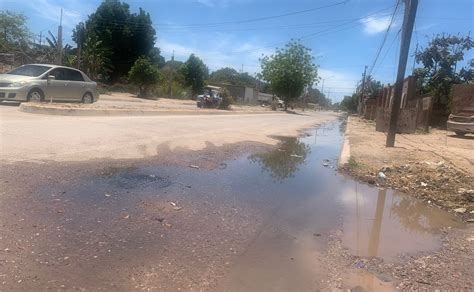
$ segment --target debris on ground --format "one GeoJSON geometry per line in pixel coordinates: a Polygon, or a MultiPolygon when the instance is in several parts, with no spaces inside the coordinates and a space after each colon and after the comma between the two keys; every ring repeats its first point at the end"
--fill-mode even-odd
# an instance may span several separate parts
{"type": "Polygon", "coordinates": [[[196,169],[200,169],[200,167],[196,165],[189,165],[190,168],[196,169]]]}
{"type": "Polygon", "coordinates": [[[465,208],[457,208],[453,210],[455,213],[460,213],[462,214],[466,212],[468,210],[465,208]]]}
{"type": "Polygon", "coordinates": [[[362,181],[379,186],[392,188],[403,192],[426,200],[430,200],[430,203],[452,210],[458,208],[466,208],[465,212],[474,210],[474,177],[460,170],[449,163],[444,161],[409,161],[408,163],[397,165],[388,165],[378,169],[373,169],[367,165],[358,164],[354,167],[347,165],[339,169],[362,181]]]}
{"type": "Polygon", "coordinates": [[[378,178],[382,180],[384,180],[388,177],[382,172],[379,172],[378,174],[378,178]]]}
{"type": "Polygon", "coordinates": [[[303,156],[295,154],[291,154],[290,156],[292,157],[299,158],[303,158],[303,156]]]}

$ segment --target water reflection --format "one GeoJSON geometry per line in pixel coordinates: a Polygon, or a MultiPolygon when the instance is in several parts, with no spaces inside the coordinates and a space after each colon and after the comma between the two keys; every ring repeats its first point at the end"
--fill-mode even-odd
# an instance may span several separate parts
{"type": "Polygon", "coordinates": [[[281,140],[281,144],[277,149],[267,152],[254,154],[249,156],[249,160],[254,163],[258,163],[262,168],[270,174],[272,178],[280,182],[288,178],[293,177],[294,173],[299,170],[299,165],[303,164],[307,156],[310,154],[311,150],[309,146],[298,139],[293,137],[280,137],[277,139],[281,140]]]}
{"type": "Polygon", "coordinates": [[[342,199],[348,211],[344,217],[344,243],[355,255],[373,257],[394,258],[402,252],[407,253],[434,249],[439,245],[438,238],[440,229],[447,227],[462,227],[461,223],[457,222],[452,215],[437,208],[432,207],[417,199],[390,190],[380,189],[376,194],[368,187],[356,183],[355,192],[347,192],[342,199]]]}

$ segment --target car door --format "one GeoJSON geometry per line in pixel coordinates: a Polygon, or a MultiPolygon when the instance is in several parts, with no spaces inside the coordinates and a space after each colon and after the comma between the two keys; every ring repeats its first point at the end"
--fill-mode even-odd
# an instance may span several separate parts
{"type": "Polygon", "coordinates": [[[82,101],[82,98],[85,92],[85,89],[86,85],[84,79],[82,75],[79,71],[72,69],[65,69],[67,73],[66,75],[68,80],[67,91],[68,100],[71,101],[82,101]]]}
{"type": "Polygon", "coordinates": [[[51,99],[56,100],[66,101],[69,99],[67,95],[67,90],[64,89],[68,87],[68,81],[66,76],[66,72],[64,68],[55,68],[48,73],[44,78],[47,79],[48,76],[54,76],[54,79],[49,79],[46,85],[43,89],[45,96],[46,101],[51,99]]]}

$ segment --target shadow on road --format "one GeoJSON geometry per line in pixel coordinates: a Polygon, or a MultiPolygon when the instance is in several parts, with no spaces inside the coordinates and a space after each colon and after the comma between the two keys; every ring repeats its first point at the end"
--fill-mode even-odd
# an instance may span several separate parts
{"type": "Polygon", "coordinates": [[[0,105],[3,106],[18,106],[22,103],[18,102],[4,101],[2,101],[1,103],[0,101],[0,105]]]}

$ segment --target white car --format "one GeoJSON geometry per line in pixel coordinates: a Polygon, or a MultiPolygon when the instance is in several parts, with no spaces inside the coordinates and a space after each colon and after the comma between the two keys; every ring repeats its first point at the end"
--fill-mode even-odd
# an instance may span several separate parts
{"type": "Polygon", "coordinates": [[[61,66],[45,64],[28,64],[16,68],[4,74],[0,74],[0,100],[15,101],[21,102],[24,101],[32,101],[39,102],[45,100],[92,103],[98,100],[97,84],[93,81],[85,74],[79,70],[72,68],[61,66]]]}

